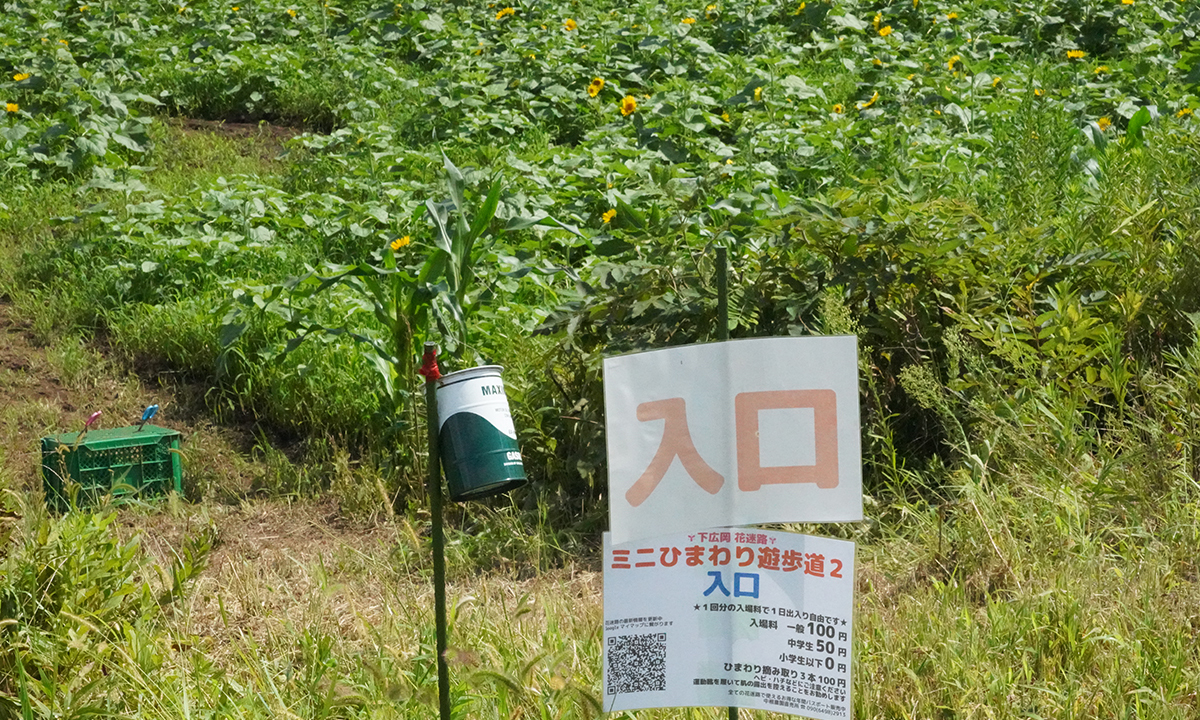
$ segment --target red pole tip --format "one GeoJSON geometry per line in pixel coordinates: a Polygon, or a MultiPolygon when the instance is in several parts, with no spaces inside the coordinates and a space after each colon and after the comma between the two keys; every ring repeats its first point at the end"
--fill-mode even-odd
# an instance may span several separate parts
{"type": "Polygon", "coordinates": [[[427,382],[432,382],[440,379],[441,375],[436,359],[437,353],[436,347],[426,349],[422,359],[422,366],[417,372],[425,378],[427,382]]]}

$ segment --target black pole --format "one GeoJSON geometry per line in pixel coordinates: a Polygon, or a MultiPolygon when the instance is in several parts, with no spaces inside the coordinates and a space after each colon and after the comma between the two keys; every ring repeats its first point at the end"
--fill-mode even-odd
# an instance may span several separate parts
{"type": "MultiPolygon", "coordinates": [[[[716,247],[717,254],[716,263],[718,301],[717,308],[717,341],[725,341],[729,340],[728,323],[728,286],[727,277],[728,271],[727,248],[723,246],[716,247]]],[[[738,720],[738,707],[728,707],[728,720],[738,720]]]]}
{"type": "MultiPolygon", "coordinates": [[[[429,450],[428,471],[428,486],[432,523],[437,667],[438,679],[439,711],[440,720],[451,720],[448,667],[446,659],[447,641],[447,625],[445,579],[444,539],[440,458],[439,451],[436,374],[426,376],[425,392],[429,450]]],[[[436,357],[437,347],[436,343],[425,343],[425,358],[436,357]]]]}

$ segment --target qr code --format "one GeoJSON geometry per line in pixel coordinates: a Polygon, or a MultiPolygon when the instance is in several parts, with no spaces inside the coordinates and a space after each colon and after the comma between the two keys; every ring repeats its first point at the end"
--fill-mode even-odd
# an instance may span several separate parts
{"type": "Polygon", "coordinates": [[[607,691],[609,695],[666,690],[666,633],[661,633],[609,636],[607,651],[607,691]]]}

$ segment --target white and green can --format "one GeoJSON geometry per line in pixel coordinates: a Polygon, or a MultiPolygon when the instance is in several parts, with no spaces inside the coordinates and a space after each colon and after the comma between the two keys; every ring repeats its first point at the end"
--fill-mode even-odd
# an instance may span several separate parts
{"type": "Polygon", "coordinates": [[[439,449],[449,488],[450,500],[459,501],[484,498],[524,484],[526,480],[515,429],[501,377],[502,366],[482,366],[449,373],[439,380],[437,395],[439,427],[439,449]]]}

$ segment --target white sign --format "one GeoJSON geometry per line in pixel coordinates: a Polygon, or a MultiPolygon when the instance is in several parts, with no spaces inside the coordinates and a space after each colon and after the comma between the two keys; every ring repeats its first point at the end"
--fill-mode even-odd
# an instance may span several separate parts
{"type": "Polygon", "coordinates": [[[606,532],[604,547],[604,670],[603,703],[605,711],[684,706],[731,706],[780,712],[826,720],[850,719],[851,655],[855,545],[850,542],[779,532],[734,528],[661,537],[613,547],[606,532]]]}
{"type": "Polygon", "coordinates": [[[834,522],[862,520],[861,453],[856,337],[841,336],[751,339],[680,347],[604,359],[604,375],[611,532],[615,543],[698,528],[778,522],[834,522]]]}

